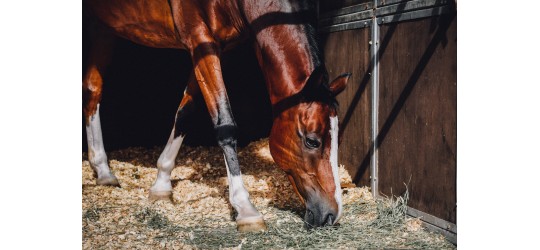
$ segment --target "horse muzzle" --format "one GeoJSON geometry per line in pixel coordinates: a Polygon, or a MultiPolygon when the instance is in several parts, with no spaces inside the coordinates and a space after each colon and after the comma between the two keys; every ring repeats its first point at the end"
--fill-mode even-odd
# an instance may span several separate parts
{"type": "Polygon", "coordinates": [[[324,226],[330,226],[334,225],[337,221],[338,212],[336,208],[334,208],[325,202],[307,202],[306,205],[306,212],[304,218],[304,224],[307,229],[324,226]]]}

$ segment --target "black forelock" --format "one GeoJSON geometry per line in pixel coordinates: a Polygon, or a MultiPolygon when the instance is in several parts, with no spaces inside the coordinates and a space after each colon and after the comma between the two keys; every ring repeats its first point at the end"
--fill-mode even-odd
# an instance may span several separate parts
{"type": "Polygon", "coordinates": [[[314,85],[310,86],[306,86],[302,91],[301,95],[302,94],[305,102],[321,102],[327,104],[332,108],[337,109],[338,103],[335,97],[330,89],[327,72],[324,75],[320,83],[317,84],[313,83],[308,83],[314,85]]]}
{"type": "Polygon", "coordinates": [[[307,103],[320,102],[326,104],[332,109],[337,110],[338,106],[338,102],[330,89],[328,77],[324,64],[315,69],[306,83],[303,89],[299,92],[280,101],[273,105],[273,109],[274,117],[283,111],[302,102],[309,102],[307,103]]]}

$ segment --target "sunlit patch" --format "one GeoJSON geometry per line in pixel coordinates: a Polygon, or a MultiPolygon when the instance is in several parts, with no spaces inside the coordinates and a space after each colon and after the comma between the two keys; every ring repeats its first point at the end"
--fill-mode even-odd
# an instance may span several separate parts
{"type": "Polygon", "coordinates": [[[408,218],[408,219],[405,224],[408,231],[415,232],[422,229],[422,221],[418,218],[408,218]]]}
{"type": "Polygon", "coordinates": [[[195,169],[191,167],[183,166],[176,166],[178,167],[174,168],[171,174],[171,180],[180,180],[189,179],[195,175],[197,173],[195,169]]]}
{"type": "Polygon", "coordinates": [[[272,162],[274,161],[271,155],[270,150],[268,145],[259,148],[256,152],[257,155],[263,159],[265,159],[272,162]]]}
{"type": "Polygon", "coordinates": [[[340,181],[340,183],[343,187],[344,184],[352,184],[352,178],[348,172],[343,164],[339,164],[339,169],[338,169],[340,181]]]}

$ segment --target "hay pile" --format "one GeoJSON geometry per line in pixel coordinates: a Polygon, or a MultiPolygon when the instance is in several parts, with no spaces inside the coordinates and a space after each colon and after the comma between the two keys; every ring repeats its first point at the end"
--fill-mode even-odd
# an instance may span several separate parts
{"type": "MultiPolygon", "coordinates": [[[[262,233],[237,233],[232,206],[228,202],[227,179],[221,149],[217,148],[183,146],[176,161],[176,167],[172,173],[174,202],[159,201],[154,203],[148,201],[148,191],[157,173],[156,163],[162,148],[147,149],[133,148],[108,153],[110,165],[121,184],[122,188],[96,186],[94,175],[84,153],[82,165],[83,199],[82,204],[83,249],[153,249],[157,248],[178,249],[213,249],[268,248],[272,249],[295,248],[363,248],[390,248],[455,249],[454,245],[447,242],[443,236],[428,232],[421,228],[419,220],[407,218],[404,213],[406,197],[385,201],[375,201],[367,188],[344,188],[344,215],[339,226],[306,231],[303,227],[303,208],[284,173],[274,165],[268,150],[268,140],[262,140],[238,150],[244,181],[254,204],[265,217],[269,231],[262,233]]],[[[341,165],[340,172],[342,183],[351,183],[350,177],[341,165]]]]}

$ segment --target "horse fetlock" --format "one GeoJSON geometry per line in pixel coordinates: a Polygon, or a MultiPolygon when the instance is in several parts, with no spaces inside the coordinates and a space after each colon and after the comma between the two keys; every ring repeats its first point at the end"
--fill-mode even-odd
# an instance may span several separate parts
{"type": "Polygon", "coordinates": [[[173,169],[175,165],[175,161],[174,160],[164,159],[160,158],[159,160],[158,158],[157,166],[160,171],[166,171],[170,173],[173,169]]]}
{"type": "Polygon", "coordinates": [[[105,166],[108,170],[107,161],[107,157],[105,153],[100,151],[101,150],[96,151],[89,148],[88,153],[89,162],[93,168],[98,168],[101,166],[105,165],[105,166]]]}
{"type": "Polygon", "coordinates": [[[230,198],[231,202],[237,204],[241,205],[245,204],[249,204],[251,205],[249,194],[245,189],[237,189],[239,190],[234,190],[231,197],[230,198]]]}
{"type": "Polygon", "coordinates": [[[255,207],[248,198],[242,199],[235,199],[238,197],[235,197],[231,202],[232,205],[238,214],[236,219],[238,220],[242,220],[252,218],[261,218],[262,220],[262,215],[255,207]]]}
{"type": "Polygon", "coordinates": [[[161,179],[163,178],[157,178],[150,190],[150,191],[157,192],[163,192],[167,191],[170,192],[172,191],[172,185],[170,179],[166,180],[161,179]]]}

